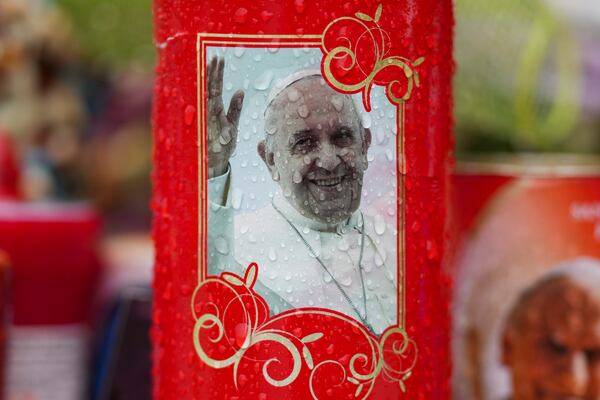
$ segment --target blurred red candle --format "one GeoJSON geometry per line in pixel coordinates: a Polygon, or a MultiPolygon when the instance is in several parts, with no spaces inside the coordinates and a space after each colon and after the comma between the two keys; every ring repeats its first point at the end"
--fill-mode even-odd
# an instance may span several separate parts
{"type": "Polygon", "coordinates": [[[154,237],[156,244],[154,323],[154,393],[157,399],[403,398],[420,399],[449,399],[449,281],[444,271],[447,182],[451,143],[452,2],[435,0],[339,2],[191,1],[155,0],[154,5],[158,56],[154,121],[154,237]]]}

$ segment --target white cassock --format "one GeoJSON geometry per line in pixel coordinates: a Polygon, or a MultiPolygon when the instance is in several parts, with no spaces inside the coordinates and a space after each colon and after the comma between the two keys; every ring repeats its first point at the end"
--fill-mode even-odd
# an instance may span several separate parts
{"type": "Polygon", "coordinates": [[[209,180],[209,223],[208,227],[209,275],[217,275],[224,271],[241,274],[250,263],[255,262],[259,265],[258,281],[255,290],[265,298],[274,313],[293,308],[314,307],[333,309],[364,323],[377,334],[397,323],[397,231],[395,227],[380,224],[376,227],[371,219],[356,211],[348,220],[334,226],[324,224],[304,217],[279,193],[274,196],[272,204],[255,212],[235,215],[229,200],[231,184],[227,184],[229,173],[209,180]]]}

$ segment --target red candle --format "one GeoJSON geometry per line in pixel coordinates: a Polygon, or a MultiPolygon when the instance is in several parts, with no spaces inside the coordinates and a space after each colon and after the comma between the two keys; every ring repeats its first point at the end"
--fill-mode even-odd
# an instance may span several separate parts
{"type": "Polygon", "coordinates": [[[161,399],[306,398],[391,398],[444,399],[449,397],[449,282],[444,272],[447,174],[451,142],[452,2],[428,0],[367,2],[220,2],[156,0],[155,5],[156,41],[159,55],[154,120],[154,198],[156,255],[154,312],[155,396],[161,399]]]}

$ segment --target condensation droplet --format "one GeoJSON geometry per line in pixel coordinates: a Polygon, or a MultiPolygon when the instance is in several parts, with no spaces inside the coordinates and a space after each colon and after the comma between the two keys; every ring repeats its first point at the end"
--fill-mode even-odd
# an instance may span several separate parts
{"type": "Polygon", "coordinates": [[[347,241],[343,238],[339,240],[337,245],[338,249],[342,251],[346,251],[349,249],[349,245],[347,241]]]}
{"type": "Polygon", "coordinates": [[[232,191],[232,206],[235,210],[239,210],[241,207],[242,202],[244,193],[243,190],[242,190],[238,188],[234,188],[232,191]]]}
{"type": "Polygon", "coordinates": [[[217,251],[221,254],[225,255],[229,254],[229,245],[227,239],[222,236],[218,236],[220,237],[217,237],[214,243],[215,243],[215,247],[217,251]]]}
{"type": "Polygon", "coordinates": [[[391,149],[386,149],[385,154],[388,161],[392,162],[394,159],[394,155],[391,149]]]}
{"type": "Polygon", "coordinates": [[[375,232],[379,235],[383,235],[385,232],[386,228],[385,221],[381,215],[377,214],[374,219],[374,224],[375,232]]]}
{"type": "Polygon", "coordinates": [[[288,100],[291,102],[295,102],[299,100],[300,96],[300,92],[297,90],[293,88],[290,88],[286,89],[288,100]]]}
{"type": "Polygon", "coordinates": [[[268,256],[269,260],[273,262],[277,260],[277,254],[274,248],[270,247],[272,248],[269,248],[268,256]]]}
{"type": "Polygon", "coordinates": [[[248,10],[245,8],[240,8],[236,10],[234,14],[234,21],[237,23],[243,23],[246,21],[248,14],[248,10]]]}
{"type": "Polygon", "coordinates": [[[278,172],[277,170],[272,173],[272,179],[277,182],[278,181],[280,180],[280,175],[279,170],[278,172]]]}
{"type": "Polygon", "coordinates": [[[310,111],[306,105],[301,105],[298,109],[298,115],[302,118],[306,118],[310,115],[310,111]]]}
{"type": "Polygon", "coordinates": [[[367,129],[371,127],[372,125],[372,119],[370,115],[368,114],[364,114],[362,117],[362,124],[365,129],[367,129]]]}
{"type": "Polygon", "coordinates": [[[323,279],[325,283],[330,283],[332,282],[332,278],[331,275],[326,272],[323,275],[323,279]]]}
{"type": "Polygon", "coordinates": [[[270,87],[274,74],[272,70],[268,69],[259,76],[254,83],[254,87],[256,90],[260,90],[262,91],[267,89],[270,87]]]}
{"type": "Polygon", "coordinates": [[[244,47],[238,47],[240,46],[236,47],[235,46],[234,52],[234,56],[238,58],[240,58],[244,55],[246,50],[244,47]]]}
{"type": "Polygon", "coordinates": [[[272,135],[276,133],[278,128],[277,123],[271,120],[268,120],[266,124],[265,125],[265,130],[267,134],[272,135]]]}
{"type": "Polygon", "coordinates": [[[344,98],[341,96],[336,95],[332,97],[331,102],[336,110],[339,112],[340,112],[343,110],[344,106],[344,98]]]}
{"type": "Polygon", "coordinates": [[[352,277],[349,275],[345,277],[340,281],[340,284],[347,287],[351,285],[352,283],[352,277]]]}
{"type": "Polygon", "coordinates": [[[195,107],[191,105],[187,105],[185,109],[184,114],[184,120],[185,124],[189,126],[193,123],[195,115],[195,111],[196,111],[195,107]]]}
{"type": "Polygon", "coordinates": [[[298,184],[301,183],[303,179],[302,176],[299,171],[294,171],[292,179],[294,183],[298,184]]]}

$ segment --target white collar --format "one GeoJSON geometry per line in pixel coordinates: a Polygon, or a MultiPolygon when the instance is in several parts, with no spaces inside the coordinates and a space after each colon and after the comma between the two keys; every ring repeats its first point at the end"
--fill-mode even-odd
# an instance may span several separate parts
{"type": "Polygon", "coordinates": [[[329,224],[314,220],[303,215],[284,197],[279,189],[274,196],[273,203],[294,225],[300,228],[306,227],[314,231],[336,233],[341,235],[349,232],[351,229],[356,228],[361,229],[364,223],[362,213],[359,209],[356,211],[346,220],[336,224],[329,224]]]}

